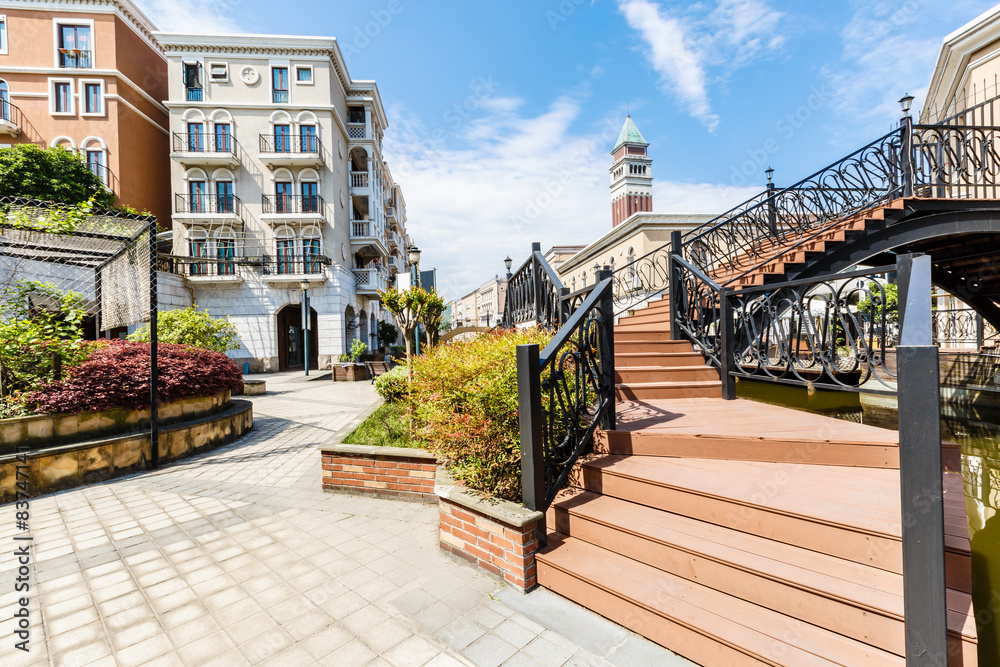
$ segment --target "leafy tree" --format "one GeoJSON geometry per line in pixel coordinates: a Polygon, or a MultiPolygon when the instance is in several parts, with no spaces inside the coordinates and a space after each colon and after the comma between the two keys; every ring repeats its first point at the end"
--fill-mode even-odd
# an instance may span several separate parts
{"type": "Polygon", "coordinates": [[[413,287],[404,291],[394,288],[379,292],[381,303],[395,318],[402,330],[406,352],[407,361],[412,355],[412,347],[413,335],[418,325],[424,317],[424,313],[433,305],[435,299],[441,300],[436,295],[418,287],[413,287]]]}
{"type": "Polygon", "coordinates": [[[874,281],[870,281],[868,287],[867,293],[859,300],[858,309],[863,312],[872,314],[879,318],[883,310],[889,318],[898,314],[898,285],[891,283],[882,283],[880,291],[880,283],[874,281]],[[880,301],[884,290],[885,304],[878,304],[877,309],[870,296],[876,296],[880,301]]]}
{"type": "Polygon", "coordinates": [[[394,345],[398,339],[399,331],[393,324],[387,322],[379,321],[377,325],[377,338],[381,347],[388,347],[394,345]]]}
{"type": "Polygon", "coordinates": [[[437,343],[442,328],[444,311],[446,306],[444,300],[433,288],[428,294],[426,305],[421,315],[420,320],[424,327],[427,346],[430,347],[437,343]]]}
{"type": "Polygon", "coordinates": [[[26,280],[13,282],[0,292],[0,395],[32,389],[54,378],[54,361],[67,368],[83,362],[91,350],[91,345],[83,341],[82,322],[86,314],[84,298],[79,293],[61,290],[53,284],[26,280]]]}
{"type": "MultiPolygon", "coordinates": [[[[196,305],[186,308],[159,312],[157,320],[157,338],[159,342],[184,345],[225,353],[240,347],[237,331],[227,317],[214,318],[207,311],[199,310],[196,305]]],[[[150,342],[150,326],[146,325],[128,337],[129,341],[150,342]]]]}
{"type": "Polygon", "coordinates": [[[100,178],[91,171],[80,155],[61,147],[44,149],[34,144],[26,143],[0,149],[0,196],[30,198],[69,204],[80,204],[92,200],[101,206],[110,207],[114,201],[114,195],[105,187],[100,178]]]}

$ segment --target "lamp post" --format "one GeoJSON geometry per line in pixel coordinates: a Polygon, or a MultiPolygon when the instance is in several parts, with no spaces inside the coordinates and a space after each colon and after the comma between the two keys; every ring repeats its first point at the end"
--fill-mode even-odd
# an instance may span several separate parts
{"type": "Polygon", "coordinates": [[[300,287],[302,291],[302,309],[301,314],[304,362],[304,372],[305,376],[309,376],[309,309],[308,294],[309,282],[303,279],[300,283],[300,287]]]}
{"type": "MultiPolygon", "coordinates": [[[[417,246],[413,245],[408,250],[408,258],[411,264],[411,287],[419,287],[420,278],[419,277],[419,262],[421,251],[417,246]]],[[[418,322],[415,329],[415,354],[420,355],[420,326],[418,322]]]]}
{"type": "Polygon", "coordinates": [[[901,163],[903,171],[903,197],[913,197],[913,181],[914,171],[912,149],[912,130],[913,122],[910,112],[914,97],[906,93],[899,101],[903,115],[901,121],[902,136],[901,145],[901,163]]]}
{"type": "Polygon", "coordinates": [[[769,166],[765,172],[767,179],[766,189],[768,205],[769,228],[775,238],[778,236],[776,209],[773,197],[775,191],[775,187],[772,180],[774,169],[769,166]]]}
{"type": "Polygon", "coordinates": [[[506,268],[506,277],[508,282],[512,276],[511,269],[513,260],[508,256],[504,259],[504,263],[506,268]]]}

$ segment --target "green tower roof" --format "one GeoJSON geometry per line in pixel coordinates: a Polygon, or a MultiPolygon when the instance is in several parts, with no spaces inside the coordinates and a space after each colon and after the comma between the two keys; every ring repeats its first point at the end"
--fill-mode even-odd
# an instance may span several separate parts
{"type": "Polygon", "coordinates": [[[626,143],[632,144],[649,145],[644,138],[634,123],[630,116],[627,116],[612,152],[617,151],[619,147],[626,143]]]}

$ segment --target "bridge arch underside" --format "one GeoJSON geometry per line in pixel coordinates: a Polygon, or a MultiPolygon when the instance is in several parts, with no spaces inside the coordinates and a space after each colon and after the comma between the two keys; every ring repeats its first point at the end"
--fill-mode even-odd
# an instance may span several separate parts
{"type": "Polygon", "coordinates": [[[847,270],[859,264],[874,266],[895,263],[896,255],[910,252],[930,254],[933,264],[932,280],[936,286],[961,299],[980,314],[996,328],[1000,329],[1000,212],[1000,201],[995,208],[983,208],[943,212],[915,212],[881,229],[867,231],[855,238],[849,238],[835,248],[811,261],[791,278],[811,278],[847,270]]]}

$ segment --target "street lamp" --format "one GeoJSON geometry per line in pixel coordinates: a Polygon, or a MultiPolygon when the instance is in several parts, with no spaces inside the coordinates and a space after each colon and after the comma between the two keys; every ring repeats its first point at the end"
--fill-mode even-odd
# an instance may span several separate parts
{"type": "Polygon", "coordinates": [[[305,376],[309,376],[309,304],[308,297],[309,281],[304,279],[300,282],[300,286],[302,293],[302,309],[301,314],[304,362],[304,372],[305,376]]]}
{"type": "Polygon", "coordinates": [[[767,181],[769,185],[772,184],[772,177],[774,172],[774,168],[768,167],[769,168],[765,170],[766,178],[767,176],[767,181]]]}
{"type": "MultiPolygon", "coordinates": [[[[408,250],[408,257],[411,264],[411,287],[419,287],[420,278],[419,277],[419,263],[421,251],[417,246],[413,245],[408,250]]],[[[418,322],[415,329],[415,353],[420,355],[420,326],[418,322]]]]}
{"type": "Polygon", "coordinates": [[[511,269],[513,260],[508,256],[504,259],[504,263],[506,268],[506,276],[509,281],[512,276],[511,269]]]}
{"type": "Polygon", "coordinates": [[[904,117],[909,117],[912,104],[914,97],[906,93],[899,101],[901,108],[904,117]]]}

